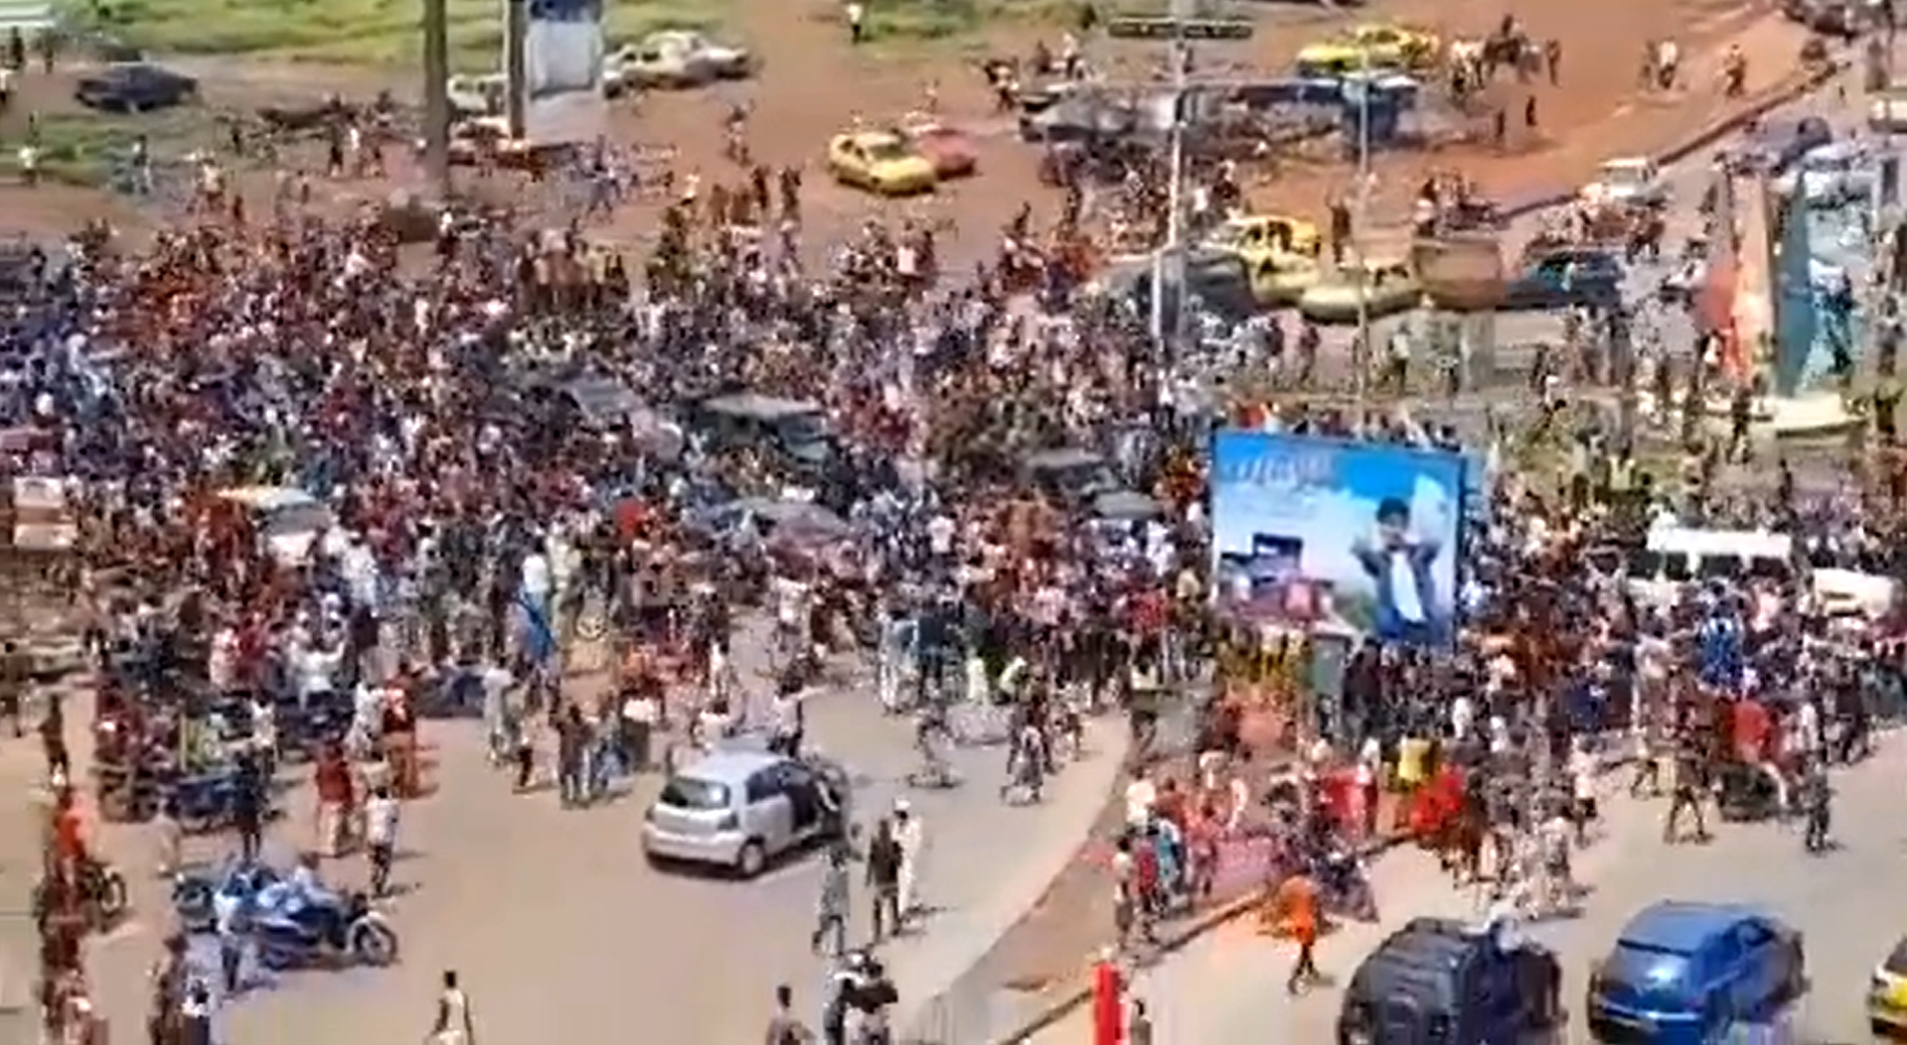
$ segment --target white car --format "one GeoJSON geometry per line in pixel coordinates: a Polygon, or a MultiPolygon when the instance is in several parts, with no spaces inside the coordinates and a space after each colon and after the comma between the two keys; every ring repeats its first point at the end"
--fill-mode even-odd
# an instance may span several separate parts
{"type": "Polygon", "coordinates": [[[469,117],[486,117],[504,114],[508,79],[502,72],[483,75],[452,75],[447,82],[447,94],[453,115],[469,117]]]}
{"type": "Polygon", "coordinates": [[[1605,161],[1599,168],[1598,180],[1585,190],[1585,196],[1605,203],[1647,206],[1658,206],[1667,203],[1667,187],[1655,162],[1645,157],[1622,157],[1605,161]]]}
{"type": "Polygon", "coordinates": [[[617,48],[606,58],[605,83],[613,76],[616,82],[627,88],[690,88],[725,79],[745,79],[752,72],[753,58],[747,49],[719,44],[695,31],[669,30],[649,34],[640,41],[617,48]]]}
{"type": "Polygon", "coordinates": [[[1807,204],[1832,207],[1869,198],[1877,179],[1877,161],[1863,142],[1843,140],[1819,146],[1805,153],[1793,169],[1779,176],[1773,184],[1774,191],[1788,196],[1799,190],[1807,204]]]}

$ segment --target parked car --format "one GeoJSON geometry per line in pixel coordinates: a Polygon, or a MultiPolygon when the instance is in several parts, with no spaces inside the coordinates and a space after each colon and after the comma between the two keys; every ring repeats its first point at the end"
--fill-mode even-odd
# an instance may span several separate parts
{"type": "Polygon", "coordinates": [[[1810,151],[1834,141],[1834,131],[1824,118],[1817,116],[1803,116],[1760,120],[1746,135],[1742,143],[1727,153],[1726,162],[1737,171],[1778,175],[1796,163],[1810,151]]]}
{"type": "Polygon", "coordinates": [[[1804,948],[1800,934],[1771,916],[1747,906],[1701,902],[1661,901],[1639,912],[1625,925],[1608,955],[1594,967],[1588,986],[1585,1009],[1592,1038],[1600,1042],[1648,1041],[1665,1045],[1691,1045],[1726,1040],[1735,1027],[1767,1023],[1806,992],[1804,948]]]}
{"type": "Polygon", "coordinates": [[[644,854],[653,864],[671,861],[729,870],[745,880],[759,876],[773,859],[798,848],[839,838],[845,830],[848,781],[840,766],[814,759],[800,760],[760,751],[717,750],[673,773],[645,815],[641,835],[644,854]]]}
{"type": "Polygon", "coordinates": [[[1799,191],[1804,201],[1811,206],[1832,207],[1867,199],[1875,189],[1878,177],[1878,159],[1863,141],[1841,140],[1815,148],[1806,153],[1792,169],[1775,179],[1773,186],[1778,193],[1791,195],[1799,191]]]}
{"type": "Polygon", "coordinates": [[[1867,996],[1866,1005],[1872,1031],[1875,1037],[1885,1040],[1899,1040],[1907,1035],[1907,938],[1902,938],[1873,971],[1867,996]]]}
{"type": "Polygon", "coordinates": [[[812,401],[741,392],[710,397],[691,406],[686,419],[691,429],[718,448],[732,447],[765,450],[793,464],[809,468],[822,468],[835,458],[838,450],[823,406],[812,401]]]}
{"type": "Polygon", "coordinates": [[[1500,935],[1453,920],[1419,917],[1392,934],[1358,965],[1344,994],[1336,1035],[1339,1045],[1376,1041],[1510,1042],[1543,1040],[1563,1022],[1560,964],[1554,953],[1534,943],[1508,944],[1500,935]]]}
{"type": "Polygon", "coordinates": [[[1367,317],[1378,318],[1410,310],[1420,304],[1423,294],[1421,283],[1406,262],[1367,262],[1360,271],[1352,265],[1322,272],[1317,280],[1300,294],[1297,303],[1298,312],[1307,319],[1320,324],[1340,324],[1357,322],[1361,313],[1367,317]]]}
{"type": "Polygon", "coordinates": [[[635,88],[686,89],[724,80],[746,79],[753,71],[753,57],[746,48],[723,45],[697,32],[681,30],[666,30],[652,33],[637,42],[614,49],[605,60],[605,82],[615,81],[620,87],[635,88]]]}
{"type": "Polygon", "coordinates": [[[1907,130],[1907,88],[1890,87],[1881,91],[1871,93],[1868,109],[1867,124],[1870,130],[1886,134],[1900,133],[1907,130]]]}
{"type": "Polygon", "coordinates": [[[1336,76],[1366,68],[1381,69],[1413,69],[1432,64],[1440,52],[1440,42],[1434,34],[1395,25],[1368,24],[1356,26],[1335,38],[1307,45],[1300,50],[1295,61],[1300,76],[1336,76]]]}
{"type": "Polygon", "coordinates": [[[942,181],[971,176],[977,172],[978,146],[973,137],[961,129],[951,126],[928,114],[911,112],[897,124],[893,132],[911,143],[915,150],[934,164],[936,176],[942,181]]]}
{"type": "Polygon", "coordinates": [[[1606,161],[1600,166],[1597,180],[1585,189],[1585,194],[1608,204],[1649,207],[1658,207],[1668,203],[1668,188],[1655,161],[1646,157],[1618,157],[1606,161]]]}
{"type": "Polygon", "coordinates": [[[168,108],[198,99],[198,82],[193,78],[150,63],[138,62],[113,65],[96,74],[84,77],[78,83],[74,96],[82,105],[102,111],[132,113],[168,108]]]}
{"type": "Polygon", "coordinates": [[[1520,274],[1507,282],[1499,308],[1504,311],[1545,311],[1576,307],[1610,308],[1621,303],[1624,270],[1620,259],[1611,251],[1590,249],[1569,249],[1547,253],[1529,260],[1520,274]]]}

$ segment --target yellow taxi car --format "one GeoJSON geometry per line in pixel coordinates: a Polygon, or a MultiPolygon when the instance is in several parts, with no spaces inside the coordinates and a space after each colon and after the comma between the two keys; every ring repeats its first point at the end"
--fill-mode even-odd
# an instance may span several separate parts
{"type": "Polygon", "coordinates": [[[890,131],[857,131],[836,135],[829,143],[827,156],[828,168],[832,176],[841,183],[883,195],[898,196],[932,191],[938,179],[935,163],[920,152],[903,135],[890,131]]]}
{"type": "Polygon", "coordinates": [[[1421,282],[1406,261],[1392,260],[1367,260],[1361,265],[1346,265],[1323,275],[1299,296],[1296,307],[1300,315],[1313,322],[1326,325],[1356,323],[1360,316],[1379,318],[1407,311],[1420,306],[1423,294],[1421,282]]]}
{"type": "Polygon", "coordinates": [[[1258,256],[1272,252],[1315,256],[1321,251],[1322,239],[1318,226],[1300,219],[1274,214],[1239,214],[1227,218],[1206,236],[1206,245],[1238,254],[1250,261],[1258,256]]]}
{"type": "Polygon", "coordinates": [[[1872,976],[1866,1002],[1866,1006],[1872,1032],[1876,1037],[1889,1040],[1907,1040],[1907,938],[1903,938],[1876,968],[1872,976]]]}
{"type": "Polygon", "coordinates": [[[1297,66],[1301,75],[1342,75],[1367,67],[1375,69],[1420,69],[1435,63],[1440,50],[1440,42],[1434,34],[1390,24],[1365,24],[1353,27],[1337,37],[1308,45],[1297,54],[1297,66]]]}
{"type": "Polygon", "coordinates": [[[1273,251],[1253,256],[1247,263],[1247,274],[1253,299],[1262,306],[1275,308],[1295,306],[1304,293],[1319,282],[1325,271],[1316,257],[1306,254],[1273,251]]]}

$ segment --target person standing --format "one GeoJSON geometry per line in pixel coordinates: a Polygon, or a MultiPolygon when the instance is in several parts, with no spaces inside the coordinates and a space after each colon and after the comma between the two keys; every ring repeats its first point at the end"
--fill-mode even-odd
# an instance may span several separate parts
{"type": "Polygon", "coordinates": [[[456,970],[446,970],[442,977],[442,988],[438,1001],[436,1018],[430,1038],[430,1045],[475,1045],[473,1014],[468,999],[460,984],[456,970]]]}
{"type": "Polygon", "coordinates": [[[775,1011],[768,1023],[765,1038],[765,1045],[811,1045],[816,1039],[812,1031],[794,1015],[794,998],[792,988],[786,984],[780,984],[774,989],[775,1011]]]}
{"type": "Polygon", "coordinates": [[[345,847],[349,818],[353,802],[353,784],[350,770],[340,746],[334,742],[327,744],[314,771],[314,780],[317,797],[318,851],[324,855],[334,857],[341,855],[345,847]]]}
{"type": "Polygon", "coordinates": [[[873,895],[872,920],[874,941],[878,943],[890,935],[898,935],[902,930],[902,913],[899,901],[899,877],[904,857],[900,846],[894,835],[893,822],[887,818],[880,818],[868,846],[866,880],[873,895]]]}
{"type": "Polygon", "coordinates": [[[811,936],[810,946],[813,953],[837,957],[847,952],[847,921],[850,909],[849,849],[845,844],[830,848],[824,870],[816,916],[816,926],[811,936]],[[824,952],[824,944],[830,944],[824,952]]]}
{"type": "Polygon", "coordinates": [[[369,888],[373,897],[381,897],[386,893],[395,850],[395,838],[398,828],[400,805],[388,787],[377,787],[365,802],[365,840],[370,871],[369,888]]]}
{"type": "Polygon", "coordinates": [[[858,45],[865,41],[865,6],[858,0],[849,0],[845,8],[845,15],[849,30],[851,44],[858,45]]]}
{"type": "Polygon", "coordinates": [[[899,924],[903,925],[920,910],[919,881],[920,861],[924,852],[924,826],[905,798],[897,798],[894,807],[894,837],[901,855],[896,882],[899,924]]]}

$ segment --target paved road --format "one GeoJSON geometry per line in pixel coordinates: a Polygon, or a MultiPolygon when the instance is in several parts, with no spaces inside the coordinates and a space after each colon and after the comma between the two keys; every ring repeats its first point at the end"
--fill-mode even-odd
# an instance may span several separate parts
{"type": "MultiPolygon", "coordinates": [[[[407,807],[401,837],[414,856],[400,861],[393,878],[408,891],[391,905],[406,950],[400,968],[297,975],[244,999],[224,1018],[227,1041],[296,1044],[415,1041],[428,1029],[440,971],[458,968],[469,988],[482,1033],[489,1040],[604,1042],[638,1030],[646,1040],[732,1042],[758,1037],[777,982],[791,982],[813,1005],[823,971],[806,947],[820,876],[813,860],[778,869],[750,884],[656,872],[640,856],[638,828],[655,780],[608,807],[566,813],[552,793],[518,796],[483,762],[479,729],[471,724],[428,724],[425,742],[436,746],[438,794],[407,807]]],[[[1061,774],[1043,806],[1006,809],[994,799],[1003,754],[995,749],[960,752],[954,763],[973,783],[956,791],[912,795],[928,834],[922,895],[937,908],[924,934],[887,951],[906,1005],[917,1005],[952,981],[1024,912],[1074,853],[1103,802],[1123,753],[1123,732],[1103,722],[1088,737],[1093,757],[1061,774]]],[[[108,851],[137,876],[135,922],[91,950],[90,966],[116,1031],[138,1034],[146,1001],[144,983],[168,914],[159,883],[148,880],[152,843],[143,828],[109,830],[108,851]]],[[[914,761],[906,722],[883,717],[864,688],[815,698],[809,728],[817,748],[841,760],[864,782],[863,809],[886,809],[914,761]]],[[[34,837],[26,802],[5,811],[1,910],[21,906],[34,837]]],[[[37,754],[25,745],[0,746],[0,794],[22,795],[36,771],[37,754]]],[[[277,860],[310,843],[309,792],[294,796],[295,824],[277,829],[269,843],[277,860]]],[[[6,966],[25,961],[25,925],[0,923],[6,966]]],[[[354,858],[328,866],[327,881],[363,882],[363,862],[354,858]]]]}
{"type": "MultiPolygon", "coordinates": [[[[1797,831],[1777,825],[1721,825],[1710,844],[1665,846],[1659,836],[1667,802],[1630,800],[1621,790],[1625,777],[1608,778],[1602,836],[1579,858],[1580,876],[1594,889],[1582,917],[1537,926],[1533,933],[1563,956],[1566,1000],[1574,1015],[1567,1042],[1588,1042],[1580,1006],[1590,965],[1607,951],[1630,914],[1659,899],[1739,901],[1763,905],[1805,934],[1813,991],[1799,1014],[1803,1042],[1868,1041],[1861,1000],[1871,970],[1907,929],[1907,894],[1892,886],[1907,861],[1907,825],[1900,824],[1900,782],[1907,767],[1907,734],[1885,737],[1878,757],[1836,775],[1836,821],[1846,836],[1845,848],[1821,857],[1804,856],[1797,831]]],[[[1336,988],[1321,988],[1294,1000],[1279,989],[1292,961],[1291,945],[1258,937],[1242,922],[1213,932],[1140,978],[1137,987],[1155,1011],[1161,1045],[1185,1045],[1266,1039],[1319,1043],[1331,1041],[1342,997],[1336,988]]],[[[1386,919],[1380,926],[1350,925],[1324,940],[1319,954],[1326,971],[1344,977],[1390,931],[1416,915],[1474,918],[1480,911],[1475,891],[1452,889],[1429,855],[1407,848],[1378,859],[1372,871],[1386,919]]],[[[1084,1011],[1033,1039],[1034,1045],[1068,1045],[1089,1039],[1090,1017],[1084,1011]]]]}

